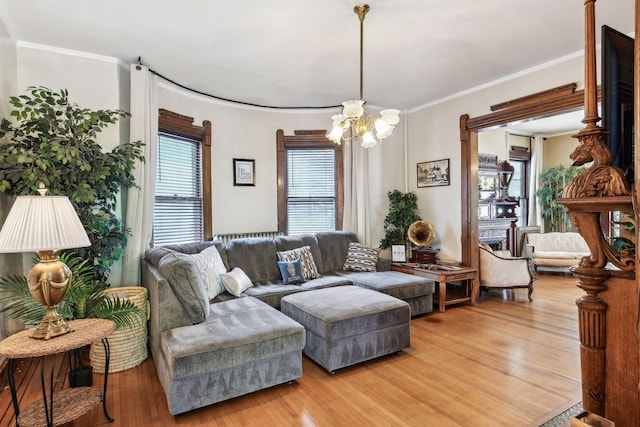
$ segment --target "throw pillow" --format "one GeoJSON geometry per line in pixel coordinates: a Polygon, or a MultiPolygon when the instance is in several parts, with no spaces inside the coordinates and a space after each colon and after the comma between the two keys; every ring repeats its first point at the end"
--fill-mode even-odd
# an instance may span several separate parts
{"type": "Polygon", "coordinates": [[[343,270],[367,272],[373,272],[377,271],[377,266],[379,251],[379,249],[366,246],[359,243],[351,242],[349,246],[346,260],[343,266],[343,270]]]}
{"type": "Polygon", "coordinates": [[[296,259],[300,259],[304,276],[306,280],[320,277],[319,273],[316,266],[309,246],[306,246],[286,251],[277,251],[278,261],[295,261],[296,259]]]}
{"type": "Polygon", "coordinates": [[[218,295],[225,291],[225,287],[220,278],[220,273],[227,273],[226,268],[222,259],[218,251],[215,246],[210,246],[199,253],[191,255],[200,273],[206,288],[209,300],[213,299],[218,295]]]}
{"type": "Polygon", "coordinates": [[[302,264],[300,259],[293,261],[278,261],[278,265],[283,279],[283,284],[298,284],[306,282],[302,269],[302,264]]]}
{"type": "Polygon", "coordinates": [[[247,289],[253,286],[251,280],[241,268],[235,266],[230,272],[219,274],[222,280],[227,291],[233,295],[238,297],[247,289]]]}

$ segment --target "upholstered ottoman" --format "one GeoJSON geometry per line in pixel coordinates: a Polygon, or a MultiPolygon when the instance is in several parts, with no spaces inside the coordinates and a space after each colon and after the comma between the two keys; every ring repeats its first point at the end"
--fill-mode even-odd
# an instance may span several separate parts
{"type": "Polygon", "coordinates": [[[156,361],[160,380],[166,395],[170,413],[174,415],[265,388],[295,380],[302,376],[302,349],[305,343],[305,331],[302,326],[272,307],[252,297],[244,297],[211,305],[211,311],[206,321],[200,324],[175,328],[161,333],[161,360],[156,361]]]}
{"type": "Polygon", "coordinates": [[[303,353],[322,366],[329,372],[361,362],[399,351],[410,346],[410,309],[408,303],[385,294],[355,286],[340,286],[288,295],[281,300],[281,311],[304,326],[306,330],[306,342],[303,353]]]}

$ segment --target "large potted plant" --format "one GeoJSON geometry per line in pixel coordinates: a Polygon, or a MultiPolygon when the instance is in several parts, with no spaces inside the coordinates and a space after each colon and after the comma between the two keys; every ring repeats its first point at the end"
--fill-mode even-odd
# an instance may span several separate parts
{"type": "Polygon", "coordinates": [[[557,203],[557,199],[561,198],[565,189],[571,182],[574,177],[586,169],[583,167],[566,167],[562,165],[550,168],[540,174],[540,187],[535,194],[542,209],[541,215],[545,223],[545,229],[549,231],[557,231],[564,232],[571,230],[571,224],[568,216],[564,211],[563,206],[557,203]]]}
{"type": "Polygon", "coordinates": [[[384,226],[385,234],[380,243],[380,248],[383,249],[391,248],[392,245],[405,245],[406,250],[408,251],[410,243],[408,239],[407,232],[411,224],[421,219],[418,212],[417,199],[417,195],[413,192],[404,193],[398,190],[394,190],[387,193],[389,201],[389,211],[384,220],[384,226]]]}
{"type": "Polygon", "coordinates": [[[96,140],[98,132],[130,114],[121,110],[91,110],[70,102],[67,89],[56,92],[44,87],[29,87],[26,94],[10,98],[12,120],[4,119],[0,122],[0,138],[7,137],[0,146],[0,192],[12,195],[35,195],[40,182],[44,183],[50,195],[67,195],[74,205],[91,241],[91,247],[76,250],[77,254],[89,260],[96,280],[105,281],[108,277],[111,265],[123,255],[129,232],[116,214],[118,194],[122,188],[136,186],[132,173],[136,160],[144,160],[141,142],[131,142],[120,144],[110,151],[104,150],[96,140]]]}

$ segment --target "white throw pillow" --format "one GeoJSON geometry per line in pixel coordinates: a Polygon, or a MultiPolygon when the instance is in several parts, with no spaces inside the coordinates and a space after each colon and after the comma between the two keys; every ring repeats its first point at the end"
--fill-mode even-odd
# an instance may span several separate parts
{"type": "Polygon", "coordinates": [[[225,291],[225,287],[220,278],[220,273],[226,273],[226,268],[222,259],[218,251],[215,246],[210,246],[199,253],[191,255],[200,273],[206,288],[209,300],[211,300],[221,293],[225,291]]]}
{"type": "Polygon", "coordinates": [[[230,272],[221,274],[220,276],[225,287],[227,291],[237,297],[241,295],[245,290],[253,286],[251,280],[241,268],[235,266],[230,272]]]}

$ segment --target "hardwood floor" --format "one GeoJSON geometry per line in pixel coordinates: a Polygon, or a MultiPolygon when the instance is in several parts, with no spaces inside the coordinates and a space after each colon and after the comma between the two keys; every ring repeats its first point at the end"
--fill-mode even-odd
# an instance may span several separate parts
{"type": "MultiPolygon", "coordinates": [[[[403,352],[337,371],[333,376],[308,359],[303,357],[303,377],[292,384],[286,384],[173,417],[169,414],[153,361],[148,358],[140,367],[109,375],[107,405],[116,422],[107,423],[100,406],[68,426],[99,426],[337,426],[538,426],[582,399],[581,392],[576,300],[583,292],[575,286],[575,279],[568,276],[541,275],[535,286],[532,303],[526,299],[526,290],[485,293],[476,307],[465,304],[447,307],[446,313],[435,312],[412,320],[412,346],[403,352]]],[[[22,406],[40,396],[38,365],[25,363],[19,376],[22,406]]],[[[15,425],[9,390],[5,387],[0,394],[0,426],[15,425]]],[[[101,383],[102,375],[94,375],[94,381],[101,383]]],[[[63,372],[56,375],[64,379],[63,372]]]]}

